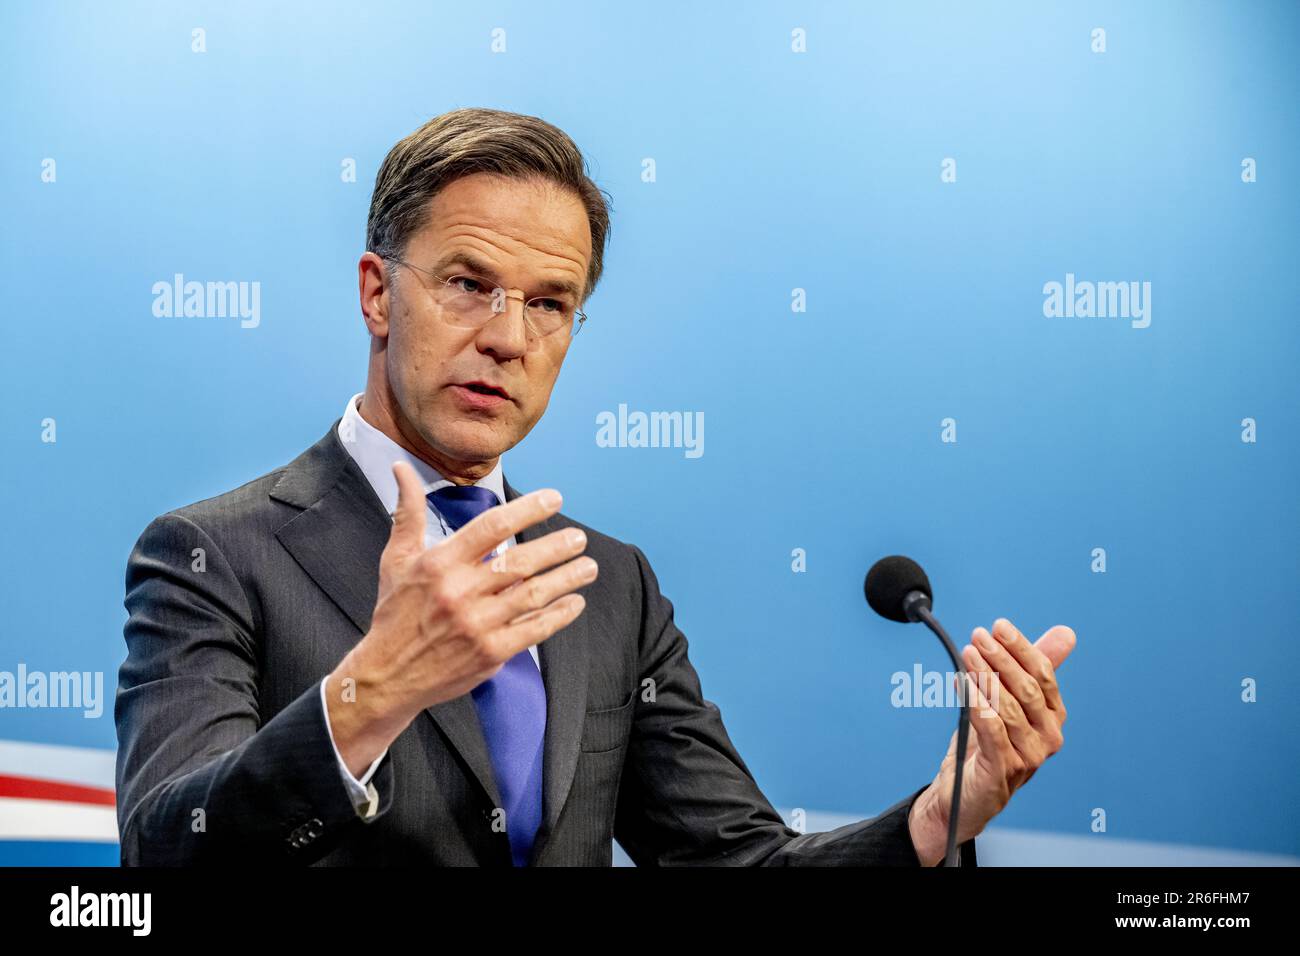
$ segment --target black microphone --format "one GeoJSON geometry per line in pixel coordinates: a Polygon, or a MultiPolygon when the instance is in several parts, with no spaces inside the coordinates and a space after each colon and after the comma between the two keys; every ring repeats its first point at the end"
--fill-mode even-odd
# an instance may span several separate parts
{"type": "Polygon", "coordinates": [[[958,721],[956,758],[950,818],[945,857],[945,867],[961,866],[957,841],[961,782],[966,755],[970,724],[966,667],[949,637],[932,613],[932,590],[926,573],[916,562],[905,556],[896,555],[882,558],[871,567],[865,578],[864,590],[867,601],[871,608],[885,618],[902,623],[922,621],[939,637],[961,678],[961,704],[958,721]]]}

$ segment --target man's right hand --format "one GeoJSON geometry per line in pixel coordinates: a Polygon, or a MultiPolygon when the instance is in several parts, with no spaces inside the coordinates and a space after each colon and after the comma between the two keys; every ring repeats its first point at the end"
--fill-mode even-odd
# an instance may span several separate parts
{"type": "Polygon", "coordinates": [[[327,678],[328,717],[336,746],[352,774],[359,777],[423,709],[460,696],[496,674],[508,659],[566,627],[581,613],[586,601],[574,591],[597,578],[596,561],[582,555],[587,539],[579,529],[564,529],[508,549],[488,563],[484,558],[510,537],[558,512],[562,496],[552,488],[536,491],[485,511],[437,546],[424,548],[428,504],[420,480],[408,462],[398,462],[392,467],[400,490],[392,530],[380,560],[378,597],[369,631],[327,678]]]}

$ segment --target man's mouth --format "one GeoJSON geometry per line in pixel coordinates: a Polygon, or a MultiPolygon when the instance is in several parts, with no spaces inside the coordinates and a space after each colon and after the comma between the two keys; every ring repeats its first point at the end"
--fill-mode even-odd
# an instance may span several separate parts
{"type": "Polygon", "coordinates": [[[457,383],[452,389],[459,395],[463,403],[470,408],[483,409],[494,407],[510,400],[510,394],[501,386],[479,380],[469,382],[457,383]]]}
{"type": "Polygon", "coordinates": [[[509,394],[504,388],[479,381],[461,383],[463,387],[478,394],[491,395],[496,395],[504,399],[509,399],[509,394]]]}

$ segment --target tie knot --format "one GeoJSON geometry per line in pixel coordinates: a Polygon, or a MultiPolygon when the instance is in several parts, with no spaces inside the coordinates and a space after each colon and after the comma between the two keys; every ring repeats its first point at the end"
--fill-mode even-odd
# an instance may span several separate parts
{"type": "Polygon", "coordinates": [[[429,493],[427,497],[430,503],[446,520],[452,530],[456,531],[489,508],[501,504],[497,495],[489,489],[475,485],[466,486],[450,485],[429,493]]]}

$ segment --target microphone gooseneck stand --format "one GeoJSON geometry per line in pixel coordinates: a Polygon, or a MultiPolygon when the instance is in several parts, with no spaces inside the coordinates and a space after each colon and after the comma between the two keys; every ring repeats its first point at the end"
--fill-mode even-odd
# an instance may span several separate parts
{"type": "Polygon", "coordinates": [[[958,721],[956,759],[951,807],[944,865],[948,867],[960,867],[960,852],[957,841],[961,787],[970,727],[969,678],[966,667],[949,636],[930,610],[930,599],[924,592],[913,590],[906,595],[903,602],[903,611],[911,622],[921,621],[940,639],[960,676],[961,686],[961,704],[958,721]]]}

